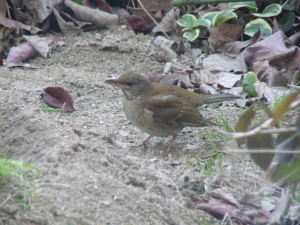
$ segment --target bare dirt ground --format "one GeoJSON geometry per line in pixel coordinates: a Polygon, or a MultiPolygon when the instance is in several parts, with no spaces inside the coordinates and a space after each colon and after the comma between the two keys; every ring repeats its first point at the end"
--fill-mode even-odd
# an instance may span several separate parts
{"type": "MultiPolygon", "coordinates": [[[[161,156],[168,146],[170,138],[152,138],[147,149],[139,148],[133,149],[129,146],[140,144],[147,136],[129,123],[123,112],[121,91],[103,82],[110,74],[118,75],[128,71],[151,74],[161,74],[165,64],[154,61],[150,55],[156,52],[150,36],[136,35],[130,30],[119,27],[115,29],[89,32],[76,37],[67,39],[68,43],[65,47],[53,46],[51,58],[46,59],[38,57],[29,61],[30,65],[37,66],[37,70],[18,68],[10,69],[0,66],[0,144],[1,158],[8,150],[8,158],[27,162],[40,169],[40,176],[35,179],[21,184],[19,179],[14,179],[0,190],[0,215],[2,224],[18,225],[23,224],[87,225],[108,224],[217,224],[222,222],[195,208],[197,201],[208,196],[208,190],[226,186],[235,197],[240,198],[246,191],[251,192],[257,185],[256,180],[243,174],[245,172],[261,178],[261,171],[249,161],[248,155],[223,155],[222,170],[216,166],[211,176],[200,176],[200,169],[187,163],[188,154],[194,154],[201,159],[204,167],[212,148],[208,135],[192,136],[193,132],[207,133],[207,128],[197,129],[185,128],[172,148],[171,156],[165,158],[161,156]],[[76,111],[71,115],[63,115],[60,119],[59,114],[40,110],[44,104],[40,97],[43,89],[50,86],[61,86],[73,96],[76,111]],[[23,208],[17,201],[24,202],[25,196],[27,208],[23,208]]],[[[224,105],[223,110],[226,119],[233,125],[242,111],[231,103],[224,105]]],[[[211,106],[203,111],[204,118],[212,118],[220,116],[220,108],[211,106]]],[[[232,145],[232,141],[224,139],[215,139],[218,151],[232,145]]]]}

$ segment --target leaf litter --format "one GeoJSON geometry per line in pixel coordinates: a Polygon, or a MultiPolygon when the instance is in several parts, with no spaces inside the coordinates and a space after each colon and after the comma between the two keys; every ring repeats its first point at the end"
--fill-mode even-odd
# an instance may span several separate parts
{"type": "MultiPolygon", "coordinates": [[[[125,59],[125,63],[132,61],[131,68],[141,73],[154,74],[162,74],[163,67],[154,61],[166,62],[169,66],[166,73],[160,77],[156,76],[147,75],[148,78],[160,82],[172,83],[182,87],[197,91],[203,85],[208,86],[211,93],[218,91],[230,91],[239,88],[239,82],[243,76],[248,72],[245,63],[258,74],[258,81],[252,85],[260,98],[265,98],[269,103],[273,103],[279,98],[289,92],[285,90],[278,91],[272,86],[285,86],[290,82],[293,86],[299,82],[298,68],[294,62],[298,62],[299,50],[297,47],[287,45],[286,39],[280,31],[262,40],[259,31],[247,42],[243,43],[235,41],[241,36],[240,27],[230,24],[222,24],[218,27],[209,29],[210,37],[207,42],[208,49],[211,54],[199,63],[195,61],[201,59],[201,52],[196,53],[198,58],[192,60],[184,54],[191,51],[189,46],[181,40],[178,42],[178,28],[175,23],[178,18],[178,11],[172,10],[167,3],[164,6],[164,12],[160,11],[155,5],[147,5],[147,1],[142,1],[141,5],[145,6],[159,22],[158,17],[162,18],[160,25],[152,29],[154,24],[145,15],[146,21],[142,19],[133,20],[129,24],[137,34],[136,36],[129,34],[127,27],[123,25],[119,29],[113,28],[119,21],[116,15],[117,9],[108,7],[104,2],[99,2],[104,11],[85,8],[70,1],[65,1],[65,5],[74,11],[74,18],[65,13],[60,6],[53,6],[59,1],[52,1],[53,4],[44,11],[38,11],[37,22],[44,22],[44,31],[49,27],[50,21],[50,13],[54,13],[61,30],[65,36],[72,37],[79,34],[83,35],[81,31],[97,27],[106,28],[111,28],[111,30],[105,31],[103,37],[92,36],[84,36],[90,39],[86,44],[83,40],[72,44],[74,48],[79,50],[83,54],[82,50],[87,49],[93,49],[92,46],[96,46],[104,56],[99,57],[105,62],[108,57],[111,61],[115,61],[119,68],[114,65],[108,66],[104,64],[100,71],[102,77],[112,73],[121,73],[128,68],[128,64],[123,64],[119,61],[111,57],[112,55],[120,58],[125,59]],[[141,36],[137,33],[148,33],[152,32],[158,34],[162,33],[163,31],[175,33],[176,48],[169,46],[160,44],[155,48],[150,44],[146,45],[148,55],[143,55],[144,59],[136,61],[139,57],[135,56],[145,50],[145,46],[141,44],[138,47],[127,41],[126,36],[137,39],[137,43],[143,43],[147,37],[141,36]],[[224,67],[224,63],[216,64],[208,64],[210,58],[216,62],[216,57],[227,57],[230,55],[221,55],[216,52],[226,51],[230,54],[237,54],[242,53],[244,58],[240,55],[231,57],[241,61],[233,62],[224,67]],[[255,55],[255,52],[261,51],[265,53],[264,48],[268,49],[270,43],[272,47],[280,47],[264,54],[262,54],[255,55]],[[280,45],[273,45],[272,40],[280,39],[280,45]],[[124,43],[130,45],[129,50],[124,49],[124,43]],[[116,34],[120,36],[118,42],[114,42],[116,34]],[[124,54],[129,56],[130,58],[120,56],[117,54],[124,54]],[[102,41],[112,39],[112,41],[107,41],[105,46],[102,42],[102,41]],[[67,18],[74,23],[63,21],[67,18]],[[206,70],[209,74],[201,73],[206,70]],[[267,86],[261,82],[267,82],[267,86]],[[155,56],[154,60],[150,56],[155,56]],[[143,20],[143,23],[138,22],[143,20]],[[263,58],[258,58],[263,55],[263,58]]],[[[81,61],[80,60],[74,61],[75,55],[64,53],[66,58],[62,58],[59,62],[58,66],[61,71],[65,71],[72,70],[72,66],[85,68],[90,73],[88,78],[84,76],[78,71],[72,74],[79,80],[72,81],[70,74],[65,73],[61,76],[56,74],[57,68],[49,66],[52,70],[48,73],[54,74],[56,86],[64,83],[59,80],[69,78],[67,85],[76,97],[82,112],[86,111],[87,114],[82,113],[82,118],[87,117],[94,117],[86,110],[96,108],[94,101],[100,104],[99,99],[95,98],[88,106],[84,103],[89,101],[89,95],[98,92],[97,88],[104,89],[103,85],[97,83],[93,84],[87,79],[96,77],[96,71],[99,71],[99,62],[96,57],[81,61]]],[[[23,34],[17,31],[18,27],[31,32],[32,36],[23,36],[28,43],[24,43],[32,49],[24,51],[27,55],[18,58],[18,52],[15,60],[4,62],[9,67],[14,63],[22,67],[21,63],[37,55],[37,52],[45,58],[49,57],[49,48],[59,52],[61,47],[57,41],[53,46],[54,35],[46,40],[41,36],[34,36],[41,32],[38,27],[33,27],[29,30],[26,25],[13,22],[2,18],[2,25],[6,27],[16,34],[10,37],[17,43],[20,42],[20,38],[23,34]]],[[[83,125],[82,128],[67,128],[77,135],[77,143],[70,145],[71,151],[64,150],[51,154],[47,157],[47,161],[59,165],[58,157],[61,154],[65,156],[73,156],[78,152],[86,152],[91,148],[89,140],[93,140],[99,143],[98,139],[92,138],[100,135],[96,131],[90,130],[86,133],[93,137],[81,139],[82,135],[85,136],[83,130],[89,129],[91,125],[83,125]]],[[[161,170],[154,176],[159,177],[160,184],[147,186],[146,183],[137,177],[121,175],[127,177],[124,181],[126,185],[141,186],[133,184],[144,184],[140,187],[147,190],[147,187],[155,187],[148,190],[150,190],[157,194],[157,189],[163,197],[170,196],[170,190],[166,190],[165,184],[170,185],[170,180],[161,174],[161,170]],[[128,182],[128,178],[130,180],[135,182],[128,182]]],[[[107,137],[119,139],[120,137],[126,140],[116,147],[123,148],[129,137],[133,137],[131,133],[121,131],[130,127],[125,121],[124,116],[119,125],[122,129],[116,131],[114,117],[107,120],[112,122],[109,134],[102,133],[103,140],[108,140],[107,137]]],[[[222,218],[226,217],[226,213],[230,216],[238,220],[243,223],[249,223],[249,218],[230,206],[223,207],[232,210],[220,213],[221,208],[216,208],[216,214],[221,215],[222,218]]],[[[129,162],[126,159],[110,155],[107,150],[101,149],[100,154],[105,155],[108,161],[102,160],[104,166],[113,163],[117,164],[121,168],[129,162]]],[[[188,199],[183,199],[181,195],[177,201],[186,206],[187,209],[191,207],[189,201],[195,202],[201,196],[195,197],[193,191],[189,190],[185,190],[184,197],[191,191],[188,199]]],[[[267,135],[259,135],[259,137],[255,137],[253,141],[249,138],[251,144],[255,142],[258,144],[254,148],[266,147],[266,142],[257,143],[257,140],[265,140],[267,135]]],[[[34,80],[38,83],[48,86],[53,85],[53,78],[46,79],[50,75],[46,75],[40,80],[34,80]]],[[[261,217],[275,221],[279,216],[274,214],[271,215],[262,210],[261,217]]],[[[112,110],[107,111],[107,105],[112,106],[112,101],[107,101],[102,109],[104,113],[111,114],[112,110]]],[[[64,99],[57,104],[52,98],[49,105],[60,107],[64,104],[64,99]]],[[[37,58],[29,61],[39,64],[43,68],[45,64],[41,59],[37,58]]],[[[114,100],[117,92],[113,90],[114,96],[110,95],[109,90],[102,92],[102,95],[108,95],[114,100]]],[[[179,191],[178,184],[171,179],[171,186],[175,190],[179,191]]],[[[29,124],[27,130],[32,133],[39,129],[29,124]]],[[[5,51],[11,48],[8,42],[1,47],[1,51],[5,51]]],[[[86,221],[94,221],[98,219],[97,215],[94,217],[85,216],[86,221]]],[[[73,111],[73,100],[67,106],[67,111],[73,111]]],[[[70,217],[72,221],[78,222],[79,220],[75,213],[70,217]]],[[[60,124],[71,123],[65,119],[59,118],[60,124]]],[[[98,117],[94,120],[102,124],[107,122],[98,117]]],[[[259,164],[262,168],[267,169],[271,161],[266,164],[259,164]]],[[[252,216],[252,221],[259,221],[259,216],[252,216]]],[[[184,151],[189,151],[194,148],[187,145],[184,151]]],[[[54,216],[57,214],[57,209],[50,209],[54,216]]],[[[22,119],[22,112],[17,111],[16,117],[20,116],[22,119]]],[[[41,4],[38,9],[43,9],[47,5],[41,4]]],[[[96,146],[92,151],[95,153],[99,153],[96,146]]],[[[152,165],[149,165],[149,171],[154,171],[152,165]]],[[[45,120],[39,122],[46,124],[50,122],[45,120]]],[[[58,128],[57,125],[52,123],[53,129],[58,128]]],[[[111,149],[113,146],[106,145],[105,148],[111,149]]],[[[123,14],[126,19],[133,17],[123,14]]],[[[114,199],[119,200],[118,195],[114,195],[114,199]]],[[[24,157],[32,160],[31,155],[24,157]]],[[[167,220],[172,223],[172,219],[170,216],[167,220]]],[[[32,79],[28,73],[26,79],[32,79]]],[[[15,86],[24,90],[24,86],[15,86]]],[[[237,196],[241,197],[240,193],[234,192],[237,196]]],[[[21,99],[16,99],[22,104],[24,104],[21,99]]],[[[93,124],[93,122],[84,123],[82,120],[83,124],[93,124]]],[[[33,5],[29,5],[29,9],[33,9],[33,5]]],[[[273,147],[271,143],[267,143],[269,147],[273,147]]],[[[130,161],[129,165],[134,165],[133,161],[130,161]]],[[[199,224],[199,219],[191,218],[191,220],[195,219],[199,224]]],[[[65,43],[65,40],[60,40],[60,43],[65,43]]],[[[54,61],[55,59],[46,59],[44,60],[54,61]]],[[[212,110],[208,116],[213,116],[212,110]]],[[[112,201],[106,199],[109,205],[112,201]]],[[[38,68],[36,67],[27,66],[27,68],[38,68]]],[[[86,1],[87,6],[92,4],[86,1]]],[[[59,134],[55,131],[52,135],[59,134]]],[[[18,139],[12,143],[18,143],[18,139]]],[[[82,157],[86,161],[90,159],[82,157]]],[[[223,203],[217,203],[220,207],[223,203]]],[[[128,168],[122,170],[127,172],[128,168]]],[[[44,98],[49,102],[48,97],[44,98]]],[[[259,157],[253,160],[258,161],[259,157]]],[[[13,72],[13,76],[18,76],[13,72]]],[[[4,111],[5,115],[9,111],[4,111]]],[[[269,135],[267,139],[272,139],[269,135]]],[[[186,143],[186,139],[181,143],[186,143]]],[[[154,150],[158,147],[154,145],[154,150]]],[[[122,150],[118,150],[122,155],[122,150]]],[[[147,153],[151,158],[151,153],[147,153]]],[[[112,218],[107,218],[108,222],[112,218]]],[[[50,139],[54,136],[49,135],[50,139]]],[[[59,137],[62,141],[63,136],[59,137]]],[[[75,37],[75,40],[81,38],[75,37]]],[[[74,49],[68,49],[72,52],[74,49]]],[[[106,100],[106,97],[100,100],[106,100]]],[[[53,138],[54,141],[59,138],[53,138]]],[[[94,99],[91,95],[90,99],[94,99]]],[[[229,179],[233,179],[230,175],[229,179]]],[[[119,217],[114,222],[118,221],[119,217]]],[[[12,146],[19,146],[14,144],[12,146]]]]}

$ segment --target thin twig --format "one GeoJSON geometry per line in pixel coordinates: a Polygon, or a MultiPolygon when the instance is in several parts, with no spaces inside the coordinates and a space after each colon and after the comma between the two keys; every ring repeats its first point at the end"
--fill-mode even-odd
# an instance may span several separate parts
{"type": "Polygon", "coordinates": [[[281,5],[282,8],[287,4],[289,0],[286,0],[282,6],[281,5]]]}
{"type": "Polygon", "coordinates": [[[62,105],[61,110],[59,116],[58,121],[61,119],[62,115],[62,113],[66,110],[64,109],[66,102],[62,105]]]}
{"type": "Polygon", "coordinates": [[[137,0],[141,6],[142,8],[145,12],[151,19],[160,29],[165,36],[170,40],[171,39],[165,32],[162,28],[157,22],[150,14],[147,10],[143,5],[140,0],[137,0]]]}
{"type": "Polygon", "coordinates": [[[242,173],[255,179],[262,182],[267,184],[273,187],[278,190],[283,191],[283,188],[281,188],[267,181],[261,179],[249,174],[243,173],[245,172],[238,171],[238,173],[242,173]]]}
{"type": "Polygon", "coordinates": [[[292,87],[296,89],[300,89],[300,86],[299,86],[288,84],[289,87],[292,87]]]}
{"type": "Polygon", "coordinates": [[[12,19],[9,8],[7,1],[5,4],[6,4],[7,11],[9,19],[12,19]]]}
{"type": "MultiPolygon", "coordinates": [[[[292,127],[275,129],[266,129],[270,127],[273,121],[273,118],[269,118],[261,124],[253,129],[243,133],[232,133],[224,131],[216,127],[212,127],[211,129],[216,131],[224,135],[231,136],[236,139],[241,138],[249,137],[259,133],[264,134],[272,133],[270,134],[276,133],[291,132],[296,131],[296,127],[292,127]]],[[[300,100],[297,100],[293,102],[288,106],[288,109],[294,108],[300,104],[300,100]]]]}
{"type": "Polygon", "coordinates": [[[254,129],[244,133],[240,132],[236,133],[229,132],[219,129],[221,128],[216,127],[212,127],[211,129],[222,134],[222,135],[231,136],[234,138],[236,138],[247,137],[252,136],[256,134],[270,134],[281,133],[294,132],[296,131],[296,127],[290,127],[274,129],[267,129],[263,130],[255,129],[254,131],[254,129]]]}
{"type": "Polygon", "coordinates": [[[250,153],[248,154],[254,153],[263,154],[267,153],[271,153],[275,154],[273,153],[288,154],[300,154],[300,150],[286,150],[282,151],[271,149],[273,150],[258,149],[255,149],[251,150],[231,150],[223,151],[228,154],[243,153],[250,153]]]}
{"type": "Polygon", "coordinates": [[[3,200],[3,202],[0,206],[1,207],[10,199],[11,195],[10,193],[7,198],[6,198],[4,202],[3,200]]]}

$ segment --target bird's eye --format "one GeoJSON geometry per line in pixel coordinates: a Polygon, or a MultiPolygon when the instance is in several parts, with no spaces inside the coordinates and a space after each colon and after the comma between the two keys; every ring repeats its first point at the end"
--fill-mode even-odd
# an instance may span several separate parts
{"type": "Polygon", "coordinates": [[[132,82],[127,82],[127,86],[132,86],[132,82]]]}

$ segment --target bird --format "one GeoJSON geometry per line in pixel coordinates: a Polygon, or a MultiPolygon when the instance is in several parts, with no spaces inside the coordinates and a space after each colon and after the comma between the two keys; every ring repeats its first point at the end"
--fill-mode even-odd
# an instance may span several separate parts
{"type": "Polygon", "coordinates": [[[202,105],[229,100],[239,99],[239,96],[228,94],[222,94],[204,95],[189,91],[171,84],[153,83],[140,74],[133,72],[128,72],[116,78],[110,78],[105,80],[106,83],[119,87],[122,91],[124,95],[123,102],[123,107],[128,120],[142,131],[151,135],[136,147],[145,146],[152,136],[163,137],[173,136],[168,147],[163,156],[167,156],[168,155],[177,136],[184,127],[195,127],[212,126],[216,124],[208,120],[205,120],[198,110],[202,105]]]}

